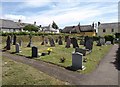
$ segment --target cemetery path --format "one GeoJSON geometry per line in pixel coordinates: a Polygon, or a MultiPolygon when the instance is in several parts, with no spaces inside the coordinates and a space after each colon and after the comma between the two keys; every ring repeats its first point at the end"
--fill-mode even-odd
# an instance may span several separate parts
{"type": "Polygon", "coordinates": [[[81,83],[84,85],[118,85],[118,70],[116,68],[114,62],[115,64],[116,53],[118,49],[118,45],[114,44],[116,45],[113,45],[113,46],[109,52],[104,58],[105,59],[102,59],[99,65],[95,71],[89,75],[88,76],[85,82],[81,83]]]}
{"type": "Polygon", "coordinates": [[[113,63],[115,61],[116,53],[118,46],[119,45],[113,45],[113,46],[110,51],[100,63],[97,69],[93,72],[89,74],[83,75],[76,72],[70,71],[58,66],[44,62],[31,59],[25,57],[12,54],[11,54],[7,52],[2,52],[2,56],[9,58],[18,62],[22,62],[23,63],[31,66],[51,76],[63,81],[67,82],[71,84],[84,85],[118,85],[118,72],[113,63]]]}

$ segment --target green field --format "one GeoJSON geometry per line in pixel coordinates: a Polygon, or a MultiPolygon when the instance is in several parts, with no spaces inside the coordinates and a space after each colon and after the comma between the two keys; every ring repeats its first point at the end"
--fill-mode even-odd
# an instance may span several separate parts
{"type": "Polygon", "coordinates": [[[3,60],[2,63],[2,85],[68,85],[69,83],[61,81],[50,76],[45,74],[42,72],[34,68],[33,68],[30,66],[14,61],[8,58],[3,57],[2,60],[3,60]]]}
{"type": "MultiPolygon", "coordinates": [[[[45,46],[46,45],[41,45],[41,38],[40,36],[36,36],[32,38],[33,44],[34,45],[38,47],[39,51],[39,53],[46,52],[47,52],[47,48],[52,48],[53,51],[52,51],[50,55],[43,56],[37,57],[39,58],[34,58],[35,60],[48,62],[54,64],[64,67],[67,67],[72,65],[72,52],[74,51],[74,47],[73,49],[71,44],[71,48],[65,48],[65,43],[62,45],[58,45],[57,43],[55,47],[50,47],[49,44],[45,46]],[[61,58],[64,57],[66,59],[64,63],[62,63],[60,62],[60,58],[61,58]]],[[[85,62],[83,63],[86,68],[84,71],[78,70],[77,72],[85,74],[85,73],[89,73],[93,71],[98,65],[100,61],[106,54],[110,49],[112,45],[106,46],[106,45],[99,47],[101,46],[96,46],[96,42],[94,42],[94,44],[93,49],[91,54],[89,54],[83,58],[87,58],[87,62],[85,62]]],[[[31,57],[31,48],[27,47],[28,41],[29,40],[28,37],[24,36],[19,36],[18,39],[19,41],[19,38],[22,38],[23,41],[22,46],[21,48],[22,52],[16,54],[28,57],[31,57]]],[[[15,52],[15,47],[16,46],[12,45],[12,49],[8,52],[15,52]]],[[[5,45],[5,41],[6,37],[2,37],[3,39],[3,44],[2,42],[3,46],[2,47],[6,46],[5,45]]],[[[81,45],[78,46],[81,48],[83,48],[83,46],[81,45]]],[[[64,43],[64,40],[63,41],[64,43]]]]}

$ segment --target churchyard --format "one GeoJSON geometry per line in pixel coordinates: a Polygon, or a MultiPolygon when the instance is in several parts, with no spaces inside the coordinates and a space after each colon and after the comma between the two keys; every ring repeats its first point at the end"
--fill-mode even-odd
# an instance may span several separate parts
{"type": "MultiPolygon", "coordinates": [[[[65,36],[54,35],[52,36],[31,36],[28,35],[24,36],[18,36],[14,37],[14,36],[12,37],[17,39],[16,40],[12,40],[12,42],[10,45],[10,51],[9,48],[9,44],[8,45],[8,49],[7,51],[14,55],[26,56],[24,57],[29,58],[39,61],[43,61],[49,63],[54,64],[61,67],[71,70],[73,70],[76,72],[83,74],[89,73],[96,69],[101,59],[107,54],[111,47],[111,42],[107,42],[105,46],[105,40],[100,39],[98,42],[94,41],[90,38],[86,37],[86,38],[83,43],[80,39],[78,38],[80,37],[70,36],[66,38],[68,39],[65,39],[65,36]],[[72,65],[72,69],[70,68],[72,65]],[[85,67],[83,70],[83,66],[85,67]],[[83,44],[85,43],[86,41],[86,44],[83,44]],[[74,67],[75,69],[75,70],[73,69],[74,67]],[[72,37],[74,38],[71,38],[72,37]],[[14,44],[16,45],[13,45],[14,44]]],[[[3,49],[6,45],[6,40],[8,40],[8,43],[10,43],[8,39],[8,37],[2,37],[2,47],[3,49]]]]}
{"type": "Polygon", "coordinates": [[[2,60],[2,85],[34,85],[32,84],[37,85],[41,84],[44,85],[68,85],[69,83],[61,81],[50,76],[30,66],[19,62],[17,62],[5,57],[3,57],[2,60]]]}

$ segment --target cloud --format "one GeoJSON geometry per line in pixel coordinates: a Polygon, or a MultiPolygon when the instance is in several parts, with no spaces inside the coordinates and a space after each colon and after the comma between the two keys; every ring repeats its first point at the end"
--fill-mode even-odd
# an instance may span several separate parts
{"type": "MultiPolygon", "coordinates": [[[[20,19],[24,22],[30,23],[34,23],[32,22],[36,21],[38,25],[48,25],[54,21],[62,28],[68,25],[72,25],[80,23],[78,22],[87,23],[85,24],[95,21],[107,21],[105,22],[112,21],[116,21],[117,19],[116,15],[114,15],[110,16],[109,14],[114,13],[116,14],[117,12],[117,7],[116,3],[111,2],[107,3],[102,3],[104,2],[99,3],[95,2],[94,3],[88,2],[79,2],[79,0],[76,0],[75,2],[72,0],[68,0],[64,2],[60,1],[56,2],[52,2],[49,0],[43,2],[37,3],[39,2],[35,2],[32,0],[28,1],[30,2],[25,2],[19,5],[22,7],[23,13],[24,14],[19,14],[19,11],[18,14],[6,14],[5,13],[4,18],[16,20],[16,21],[20,19]],[[26,8],[35,8],[40,9],[39,11],[33,12],[34,9],[30,11],[27,11],[26,8]],[[46,6],[48,5],[52,8],[44,10],[41,11],[41,7],[43,6],[46,6]],[[28,12],[28,14],[26,16],[24,12],[28,12]],[[107,17],[103,17],[107,15],[107,17]]],[[[20,9],[19,7],[18,9],[20,9]]]]}

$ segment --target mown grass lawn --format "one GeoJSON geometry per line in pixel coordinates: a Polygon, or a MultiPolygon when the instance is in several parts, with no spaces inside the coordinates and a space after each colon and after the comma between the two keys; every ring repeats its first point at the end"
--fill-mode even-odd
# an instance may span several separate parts
{"type": "Polygon", "coordinates": [[[8,58],[3,57],[2,60],[2,85],[65,85],[69,84],[69,83],[61,81],[50,76],[45,74],[42,72],[34,68],[33,68],[30,66],[14,61],[8,58]]]}
{"type": "MultiPolygon", "coordinates": [[[[42,61],[40,60],[44,61],[58,65],[63,67],[67,67],[72,65],[72,52],[74,51],[74,47],[73,49],[71,44],[71,48],[65,48],[65,43],[62,45],[58,45],[57,43],[55,47],[51,47],[48,45],[44,46],[46,45],[42,45],[40,44],[41,42],[40,38],[39,40],[35,39],[40,37],[34,37],[33,41],[33,45],[37,46],[39,50],[39,53],[46,52],[47,52],[47,48],[50,48],[48,47],[52,48],[53,51],[52,51],[50,55],[43,56],[37,57],[39,58],[34,58],[35,60],[42,61]],[[64,57],[66,59],[64,63],[62,63],[60,62],[60,58],[61,58],[64,57]]],[[[92,53],[87,55],[88,56],[84,56],[84,58],[87,58],[87,62],[84,62],[83,65],[87,68],[83,71],[79,70],[77,72],[85,74],[85,73],[89,73],[93,71],[97,66],[102,58],[106,55],[112,46],[112,45],[105,46],[107,45],[101,46],[96,46],[96,45],[95,41],[94,44],[93,48],[92,53]]],[[[31,48],[27,47],[28,41],[27,43],[24,39],[24,43],[23,41],[21,49],[23,51],[17,54],[22,55],[27,57],[30,57],[31,55],[31,48]]],[[[12,49],[8,52],[15,52],[15,47],[16,46],[12,45],[12,49]]],[[[80,48],[82,48],[85,46],[79,45],[80,48]]],[[[3,48],[5,45],[5,43],[3,43],[3,48]]]]}

